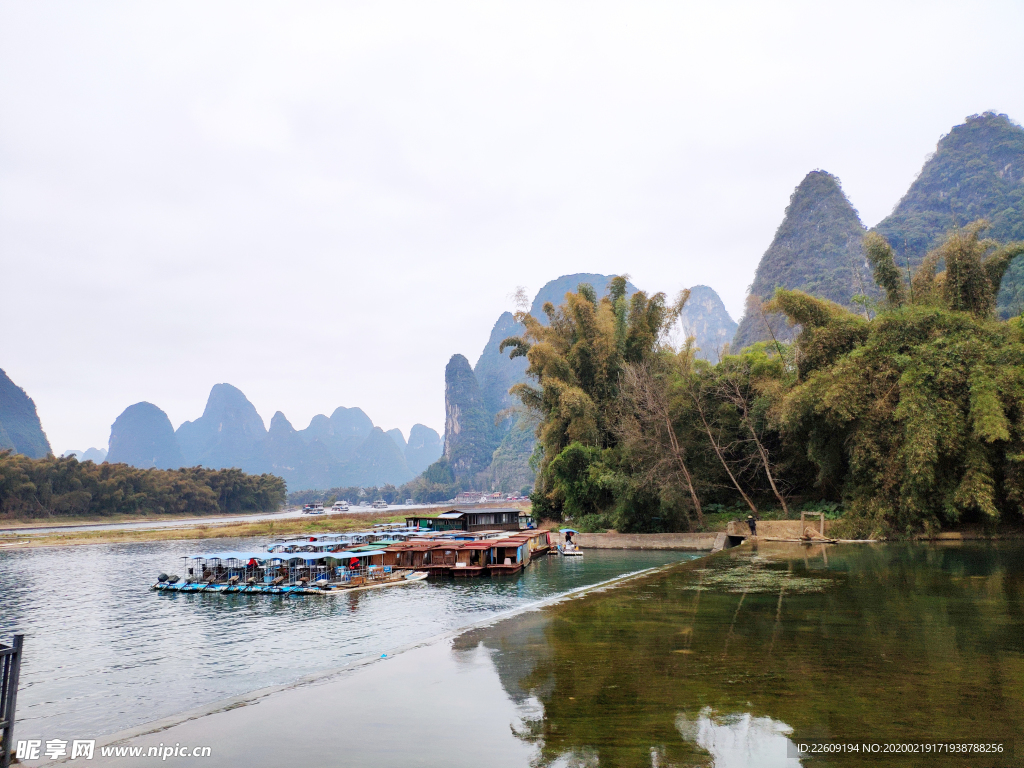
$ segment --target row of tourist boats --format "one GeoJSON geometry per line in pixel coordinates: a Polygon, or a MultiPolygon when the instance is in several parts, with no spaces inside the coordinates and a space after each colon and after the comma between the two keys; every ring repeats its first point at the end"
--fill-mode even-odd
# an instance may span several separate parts
{"type": "Polygon", "coordinates": [[[430,531],[394,524],[375,525],[371,530],[313,535],[270,542],[263,550],[214,552],[183,557],[184,575],[161,573],[152,589],[168,592],[202,592],[230,594],[331,595],[349,591],[412,584],[430,577],[469,577],[510,575],[522,571],[532,560],[559,548],[550,530],[531,529],[516,531],[430,531]]]}

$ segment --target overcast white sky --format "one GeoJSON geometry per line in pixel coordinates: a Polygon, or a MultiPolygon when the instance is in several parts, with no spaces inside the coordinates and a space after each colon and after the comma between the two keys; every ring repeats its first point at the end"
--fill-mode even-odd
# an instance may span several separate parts
{"type": "Polygon", "coordinates": [[[443,368],[453,352],[475,360],[516,285],[535,291],[546,281],[569,272],[629,273],[641,289],[674,291],[700,282],[716,288],[735,317],[795,185],[815,167],[836,173],[869,227],[889,213],[941,136],[966,116],[992,108],[1024,121],[1024,2],[694,3],[418,2],[64,2],[0,0],[0,366],[34,398],[54,451],[106,445],[110,424],[127,405],[146,399],[166,410],[175,426],[200,415],[212,384],[228,381],[245,391],[266,421],[280,408],[297,428],[340,405],[361,407],[384,429],[422,423],[443,430],[443,368]]]}

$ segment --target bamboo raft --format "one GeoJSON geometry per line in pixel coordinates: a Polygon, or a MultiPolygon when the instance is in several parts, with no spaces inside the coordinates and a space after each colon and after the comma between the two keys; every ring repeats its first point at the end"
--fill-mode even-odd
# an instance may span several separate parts
{"type": "Polygon", "coordinates": [[[156,591],[191,593],[243,594],[296,595],[314,595],[325,596],[364,590],[412,584],[427,579],[428,573],[419,571],[397,571],[385,578],[368,580],[362,577],[357,577],[344,583],[300,584],[231,583],[223,584],[180,580],[173,583],[159,581],[151,587],[156,591]]]}

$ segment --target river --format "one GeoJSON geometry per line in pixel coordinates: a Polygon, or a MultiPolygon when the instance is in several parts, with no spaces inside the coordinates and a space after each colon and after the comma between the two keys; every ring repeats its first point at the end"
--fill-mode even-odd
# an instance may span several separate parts
{"type": "Polygon", "coordinates": [[[487,617],[622,574],[697,556],[682,552],[595,551],[582,558],[540,557],[519,577],[430,582],[332,597],[280,598],[265,596],[154,593],[149,588],[158,572],[180,570],[182,556],[199,551],[259,548],[264,540],[221,539],[214,542],[175,541],[8,550],[0,552],[0,639],[7,643],[14,632],[27,635],[18,706],[17,738],[58,738],[106,734],[247,691],[277,685],[462,627],[487,617]]]}
{"type": "MultiPolygon", "coordinates": [[[[489,624],[352,669],[351,673],[284,690],[152,732],[127,737],[126,747],[207,745],[213,752],[202,760],[170,757],[167,765],[266,768],[297,762],[320,766],[422,767],[653,768],[707,766],[717,768],[794,768],[801,766],[999,767],[1024,765],[1024,551],[1021,542],[802,546],[761,542],[655,572],[615,586],[489,624]],[[797,757],[797,745],[814,743],[862,750],[797,757]]],[[[101,755],[93,765],[125,765],[125,760],[101,755]]]]}
{"type": "MultiPolygon", "coordinates": [[[[588,551],[582,562],[552,557],[536,562],[520,579],[424,584],[330,600],[279,600],[254,596],[156,595],[147,591],[148,576],[188,547],[179,543],[7,553],[0,559],[1,621],[29,631],[21,738],[87,738],[242,692],[271,686],[371,656],[377,661],[349,665],[348,672],[209,709],[207,714],[117,737],[125,749],[204,744],[213,750],[202,766],[268,768],[296,762],[320,766],[560,766],[761,768],[799,766],[1023,766],[1024,756],[1024,544],[1011,542],[813,546],[750,543],[700,560],[678,553],[588,551]],[[622,583],[501,620],[500,613],[585,584],[673,560],[690,560],[622,583]],[[796,757],[794,748],[814,743],[918,747],[921,751],[894,755],[854,753],[796,757]],[[1001,752],[951,754],[948,745],[1000,747],[1001,752]],[[440,639],[394,654],[393,648],[448,631],[440,639]],[[488,616],[496,619],[462,632],[451,632],[488,616]],[[79,568],[74,589],[62,575],[79,568]]],[[[154,764],[98,754],[92,765],[154,764]]],[[[171,757],[167,765],[196,765],[195,758],[171,757]]]]}

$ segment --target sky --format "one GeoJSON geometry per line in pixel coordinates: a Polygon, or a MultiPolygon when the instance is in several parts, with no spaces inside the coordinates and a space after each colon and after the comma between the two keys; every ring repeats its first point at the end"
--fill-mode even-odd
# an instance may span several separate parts
{"type": "Polygon", "coordinates": [[[868,227],[889,214],[943,134],[970,115],[992,109],[1024,122],[1024,2],[695,3],[517,2],[137,2],[1,0],[0,10],[0,367],[33,398],[54,451],[106,446],[111,424],[124,407],[145,400],[164,408],[174,426],[200,416],[212,385],[229,381],[247,395],[267,423],[279,409],[301,430],[315,414],[358,405],[384,430],[419,423],[444,431],[444,365],[457,352],[475,363],[499,314],[512,309],[517,285],[533,294],[548,280],[573,272],[627,273],[641,289],[671,293],[699,283],[712,286],[738,320],[747,288],[797,183],[814,168],[835,173],[868,227]]]}

